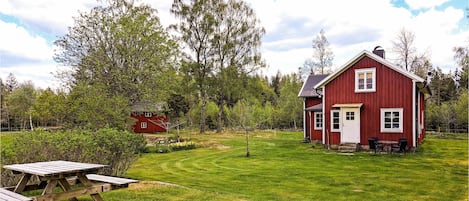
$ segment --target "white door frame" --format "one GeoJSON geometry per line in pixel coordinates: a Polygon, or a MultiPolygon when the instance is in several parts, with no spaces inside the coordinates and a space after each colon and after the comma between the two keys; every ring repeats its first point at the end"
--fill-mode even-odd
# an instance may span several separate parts
{"type": "Polygon", "coordinates": [[[360,143],[360,109],[359,107],[355,107],[353,108],[340,108],[341,124],[342,122],[341,133],[341,143],[360,143]]]}

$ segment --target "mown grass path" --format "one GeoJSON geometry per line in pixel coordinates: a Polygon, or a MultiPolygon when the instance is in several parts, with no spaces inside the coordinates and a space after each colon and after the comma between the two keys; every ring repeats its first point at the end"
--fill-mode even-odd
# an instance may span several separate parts
{"type": "Polygon", "coordinates": [[[137,196],[139,200],[381,200],[468,200],[468,145],[467,136],[462,139],[440,139],[436,137],[428,137],[418,153],[398,156],[383,155],[374,155],[364,152],[353,155],[341,155],[335,152],[326,150],[319,146],[312,148],[311,144],[300,143],[302,133],[258,133],[253,134],[250,143],[251,157],[245,158],[245,142],[242,134],[198,135],[192,137],[205,147],[187,151],[182,151],[165,154],[145,154],[127,171],[127,176],[144,181],[139,187],[119,192],[110,192],[105,196],[112,200],[125,200],[124,196],[137,196]],[[188,188],[168,187],[145,185],[145,181],[162,181],[183,186],[188,188]]]}

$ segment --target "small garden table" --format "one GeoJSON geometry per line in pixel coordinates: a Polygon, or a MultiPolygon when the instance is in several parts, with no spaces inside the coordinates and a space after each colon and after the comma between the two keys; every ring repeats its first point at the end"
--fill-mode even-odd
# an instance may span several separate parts
{"type": "Polygon", "coordinates": [[[398,144],[398,141],[383,140],[380,140],[379,139],[378,144],[382,144],[383,146],[384,147],[385,147],[388,153],[392,150],[391,149],[392,145],[394,145],[398,144]]]}
{"type": "Polygon", "coordinates": [[[83,163],[66,161],[50,161],[48,162],[41,162],[21,164],[6,165],[2,167],[5,169],[11,170],[15,173],[21,173],[22,177],[14,189],[14,193],[20,193],[24,191],[27,186],[28,182],[32,176],[36,176],[40,179],[40,184],[34,186],[39,189],[43,189],[42,195],[34,197],[34,200],[40,201],[41,200],[61,200],[65,199],[76,200],[76,196],[86,195],[90,195],[95,201],[99,201],[103,200],[99,193],[108,190],[105,188],[110,188],[110,184],[105,184],[95,185],[87,178],[86,174],[90,173],[94,173],[103,168],[107,167],[107,165],[83,163]],[[71,189],[71,185],[66,179],[70,177],[75,177],[83,184],[82,188],[71,189]],[[63,192],[52,192],[59,185],[63,192]]]}

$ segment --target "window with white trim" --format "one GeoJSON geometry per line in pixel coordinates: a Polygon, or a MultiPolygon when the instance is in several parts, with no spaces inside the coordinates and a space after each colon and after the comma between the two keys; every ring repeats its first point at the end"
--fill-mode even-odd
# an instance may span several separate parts
{"type": "Polygon", "coordinates": [[[147,128],[147,122],[141,122],[141,127],[142,129],[147,128]]]}
{"type": "Polygon", "coordinates": [[[144,112],[144,116],[147,117],[152,117],[152,113],[150,112],[144,112]]]}
{"type": "Polygon", "coordinates": [[[331,132],[340,132],[341,126],[340,115],[340,111],[338,110],[331,110],[331,132]]]}
{"type": "Polygon", "coordinates": [[[381,111],[381,132],[387,132],[402,133],[403,131],[403,108],[382,108],[381,111]]]}
{"type": "Polygon", "coordinates": [[[317,130],[322,130],[323,126],[323,119],[322,112],[314,112],[314,129],[317,130]]]}
{"type": "Polygon", "coordinates": [[[355,72],[355,92],[375,92],[376,90],[376,68],[366,68],[364,69],[356,69],[355,72]]]}

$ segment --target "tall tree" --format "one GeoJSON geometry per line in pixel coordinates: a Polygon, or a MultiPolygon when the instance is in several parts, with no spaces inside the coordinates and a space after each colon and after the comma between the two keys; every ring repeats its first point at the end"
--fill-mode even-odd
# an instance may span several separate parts
{"type": "Polygon", "coordinates": [[[253,9],[243,1],[237,0],[227,0],[226,2],[221,1],[217,10],[216,17],[217,25],[212,43],[214,47],[215,58],[215,66],[216,80],[215,85],[216,89],[216,100],[219,110],[217,116],[217,132],[220,133],[222,127],[223,109],[227,101],[241,95],[240,91],[245,91],[236,86],[242,85],[242,81],[247,75],[266,65],[261,59],[260,49],[262,36],[265,34],[264,28],[260,26],[260,22],[257,18],[253,9]]]}
{"type": "Polygon", "coordinates": [[[174,0],[170,12],[179,19],[179,24],[170,26],[180,34],[179,38],[190,51],[188,54],[189,58],[185,64],[183,69],[189,77],[195,80],[195,84],[198,91],[201,103],[200,116],[200,133],[205,133],[206,115],[206,109],[208,100],[207,93],[209,82],[208,80],[213,68],[213,62],[208,58],[212,58],[213,52],[209,44],[213,37],[213,33],[215,29],[214,11],[214,7],[210,0],[204,1],[193,1],[189,4],[187,4],[181,0],[174,0]]]}
{"type": "Polygon", "coordinates": [[[332,66],[332,62],[334,58],[334,54],[329,46],[330,45],[325,35],[324,29],[321,29],[319,33],[313,40],[312,45],[313,49],[313,53],[312,60],[306,60],[301,68],[301,75],[308,74],[324,74],[328,72],[330,67],[332,66]]]}
{"type": "Polygon", "coordinates": [[[417,51],[414,45],[415,38],[415,34],[411,31],[408,30],[404,28],[402,28],[399,32],[396,37],[392,42],[393,46],[393,51],[397,54],[398,58],[398,64],[403,68],[408,71],[412,70],[411,69],[411,64],[416,62],[413,59],[417,58],[416,53],[417,51]]]}
{"type": "Polygon", "coordinates": [[[9,110],[11,114],[14,118],[16,125],[23,129],[27,128],[27,124],[29,119],[29,128],[33,130],[32,117],[32,111],[34,103],[36,99],[36,91],[34,85],[30,80],[26,82],[22,83],[15,88],[8,97],[7,101],[8,101],[9,110]]]}
{"type": "Polygon", "coordinates": [[[465,46],[457,47],[453,48],[454,53],[455,53],[454,57],[458,64],[461,69],[458,72],[458,76],[457,80],[458,80],[459,87],[463,88],[468,89],[469,81],[469,44],[465,46]]]}
{"type": "Polygon", "coordinates": [[[298,92],[301,88],[302,84],[300,81],[300,77],[294,73],[293,74],[287,75],[283,77],[281,82],[280,95],[278,105],[278,117],[276,117],[279,122],[277,123],[286,127],[292,127],[296,129],[298,125],[302,124],[302,100],[297,97],[298,92]]]}
{"type": "Polygon", "coordinates": [[[5,83],[5,87],[6,91],[10,93],[17,87],[18,87],[18,82],[15,76],[11,73],[10,72],[6,79],[5,83]]]}
{"type": "Polygon", "coordinates": [[[48,89],[43,90],[38,93],[37,98],[33,106],[34,116],[38,117],[39,122],[39,126],[42,122],[42,126],[46,126],[51,123],[52,120],[54,120],[53,113],[53,108],[57,106],[54,103],[56,99],[56,95],[50,88],[46,88],[48,89]]]}
{"type": "Polygon", "coordinates": [[[73,87],[82,83],[92,86],[97,85],[111,95],[127,99],[129,107],[134,103],[143,101],[164,102],[169,96],[168,90],[170,85],[174,84],[176,73],[176,57],[178,48],[175,42],[171,40],[160,24],[159,19],[156,15],[156,10],[147,5],[135,5],[133,0],[104,0],[106,6],[98,6],[86,13],[81,13],[79,17],[76,17],[74,26],[69,28],[68,33],[54,42],[59,49],[54,58],[56,62],[72,67],[70,72],[71,78],[68,84],[73,87]]]}
{"type": "Polygon", "coordinates": [[[250,157],[249,144],[249,129],[253,129],[256,125],[256,120],[253,114],[253,106],[247,101],[243,99],[242,99],[234,106],[231,112],[231,118],[230,118],[234,125],[241,127],[245,132],[246,150],[246,157],[250,157]]]}
{"type": "MultiPolygon", "coordinates": [[[[171,12],[180,19],[179,24],[172,26],[182,35],[181,39],[190,49],[195,68],[191,68],[196,72],[195,77],[200,92],[202,103],[201,120],[204,121],[204,108],[206,104],[208,85],[211,85],[211,89],[212,99],[217,103],[219,110],[217,116],[217,131],[221,133],[223,111],[226,101],[237,95],[239,90],[233,90],[235,86],[240,86],[239,81],[244,75],[254,71],[260,67],[264,66],[259,51],[262,37],[265,32],[264,28],[259,27],[259,21],[256,17],[254,11],[245,2],[236,0],[194,0],[187,4],[181,0],[174,0],[171,12]]],[[[204,122],[201,122],[201,133],[204,129],[204,122]]]]}

